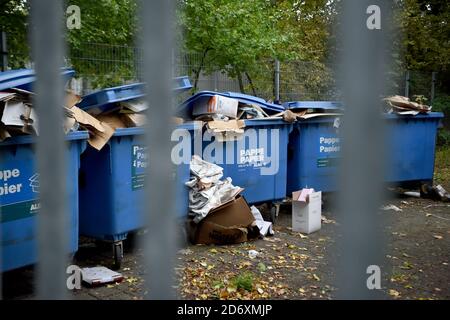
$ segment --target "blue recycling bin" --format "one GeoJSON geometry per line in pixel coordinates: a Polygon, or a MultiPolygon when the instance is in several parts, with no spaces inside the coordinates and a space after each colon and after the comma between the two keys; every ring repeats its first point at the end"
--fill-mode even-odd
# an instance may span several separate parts
{"type": "MultiPolygon", "coordinates": [[[[312,188],[325,192],[336,191],[338,187],[338,170],[341,142],[339,138],[335,121],[338,116],[330,116],[328,117],[319,117],[296,122],[289,138],[288,155],[288,166],[287,195],[291,195],[295,191],[305,188],[312,188]]],[[[436,136],[439,123],[443,117],[442,113],[433,112],[428,114],[410,116],[391,114],[384,115],[386,122],[386,146],[385,181],[392,183],[415,182],[431,181],[433,179],[436,136]]]]}
{"type": "MultiPolygon", "coordinates": [[[[244,120],[245,124],[244,133],[240,134],[228,141],[220,141],[219,136],[208,132],[206,127],[203,131],[202,148],[195,148],[195,152],[205,160],[217,164],[223,168],[223,176],[231,178],[234,185],[244,188],[243,194],[249,204],[267,203],[276,204],[272,208],[272,219],[278,214],[279,206],[279,201],[285,198],[286,192],[287,157],[288,136],[292,129],[292,125],[279,118],[260,118],[256,119],[244,120]]],[[[285,110],[283,106],[267,102],[263,99],[245,94],[230,92],[221,93],[209,91],[203,91],[194,95],[181,104],[178,109],[179,116],[192,117],[193,109],[197,103],[203,104],[208,102],[210,98],[216,95],[235,99],[242,105],[255,105],[259,107],[268,115],[272,116],[285,110]]]]}
{"type": "MultiPolygon", "coordinates": [[[[39,199],[39,176],[37,172],[35,160],[36,156],[34,148],[35,136],[17,136],[0,143],[0,181],[0,216],[1,238],[1,256],[0,271],[7,271],[36,263],[38,258],[36,232],[37,234],[36,217],[40,210],[39,199]]],[[[70,223],[69,236],[69,253],[75,253],[78,248],[78,173],[80,162],[80,155],[84,150],[88,136],[86,131],[72,132],[66,136],[67,144],[66,154],[67,190],[68,219],[70,223]]]]}
{"type": "Polygon", "coordinates": [[[388,145],[386,171],[385,178],[387,182],[428,182],[433,180],[434,173],[435,151],[437,130],[444,116],[441,112],[432,112],[427,114],[421,114],[414,116],[404,116],[392,114],[386,114],[385,117],[387,122],[386,127],[387,133],[386,137],[388,145]]]}
{"type": "Polygon", "coordinates": [[[287,166],[287,150],[289,133],[293,126],[282,119],[260,120],[245,120],[244,133],[229,141],[220,141],[212,134],[208,135],[206,128],[203,135],[203,146],[202,151],[203,159],[223,167],[223,178],[231,177],[233,184],[244,188],[243,194],[249,204],[268,202],[275,203],[285,198],[286,192],[287,166]]]}
{"type": "MultiPolygon", "coordinates": [[[[145,167],[147,166],[147,152],[144,139],[145,129],[141,127],[123,128],[116,129],[114,134],[107,144],[99,151],[89,146],[81,158],[80,181],[79,185],[80,195],[80,234],[86,236],[100,240],[112,242],[113,246],[115,268],[119,268],[123,255],[123,243],[129,232],[138,230],[144,227],[144,223],[141,218],[142,211],[145,167]]],[[[95,114],[115,111],[120,107],[118,103],[141,98],[145,96],[143,83],[137,83],[104,89],[85,96],[77,106],[90,113],[95,114]]],[[[176,213],[179,218],[186,217],[188,213],[188,188],[184,185],[190,178],[189,162],[191,154],[190,151],[184,162],[174,166],[174,177],[176,181],[176,213]]],[[[197,125],[193,123],[187,123],[176,126],[186,134],[181,139],[189,139],[188,143],[191,147],[197,125]]],[[[187,77],[178,77],[173,79],[174,83],[173,92],[178,93],[188,90],[192,87],[187,77]]]]}
{"type": "MultiPolygon", "coordinates": [[[[145,227],[141,215],[144,197],[144,191],[145,169],[148,163],[144,139],[145,132],[142,127],[118,129],[108,143],[99,151],[89,146],[81,157],[80,179],[79,183],[80,199],[80,234],[100,240],[109,241],[113,243],[115,266],[119,268],[123,254],[123,246],[122,241],[126,239],[128,233],[145,227]]],[[[177,217],[182,218],[187,217],[189,209],[188,188],[185,184],[190,178],[190,170],[189,161],[191,156],[190,150],[186,150],[185,161],[174,166],[175,192],[175,208],[177,217]]],[[[194,134],[197,127],[195,123],[185,123],[176,127],[184,133],[179,140],[190,139],[187,144],[191,147],[194,134]]]]}

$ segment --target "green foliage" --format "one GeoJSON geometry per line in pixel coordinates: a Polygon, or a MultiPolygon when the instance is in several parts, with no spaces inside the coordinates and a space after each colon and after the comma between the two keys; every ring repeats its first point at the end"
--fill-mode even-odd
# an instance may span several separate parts
{"type": "Polygon", "coordinates": [[[29,47],[27,41],[27,29],[28,25],[27,20],[29,9],[27,2],[23,0],[0,0],[0,30],[5,31],[8,37],[8,41],[7,43],[9,55],[8,57],[10,66],[12,68],[23,68],[29,60],[29,47]]]}
{"type": "Polygon", "coordinates": [[[433,111],[442,112],[446,113],[449,117],[450,115],[450,95],[442,94],[443,95],[439,95],[434,99],[433,104],[433,111]]]}
{"type": "Polygon", "coordinates": [[[450,66],[450,43],[449,39],[450,27],[449,23],[450,19],[450,4],[448,1],[432,0],[403,0],[399,1],[400,9],[397,21],[401,27],[404,35],[403,42],[405,57],[405,67],[414,70],[447,70],[450,66]]]}
{"type": "Polygon", "coordinates": [[[183,32],[185,51],[201,53],[202,57],[197,69],[193,70],[194,86],[196,85],[200,72],[209,73],[215,71],[224,71],[228,76],[239,79],[241,91],[246,91],[250,89],[254,92],[269,91],[267,87],[271,87],[273,83],[273,59],[277,58],[282,61],[293,59],[306,59],[314,61],[322,61],[326,52],[326,40],[329,33],[329,10],[331,1],[321,0],[298,1],[288,0],[273,1],[261,0],[184,0],[178,13],[180,27],[183,32]]]}
{"type": "Polygon", "coordinates": [[[446,128],[441,128],[440,130],[439,128],[437,139],[437,145],[440,146],[445,146],[450,147],[450,131],[445,129],[446,128]]]}
{"type": "MultiPolygon", "coordinates": [[[[123,83],[123,79],[131,78],[135,71],[133,67],[134,52],[130,53],[125,50],[118,50],[111,47],[95,47],[96,53],[89,52],[92,43],[101,43],[111,45],[133,45],[136,21],[135,15],[136,5],[136,0],[69,0],[66,5],[76,5],[80,7],[81,19],[81,29],[67,30],[67,39],[69,51],[68,63],[76,69],[78,75],[88,75],[92,84],[99,87],[123,83]],[[108,64],[108,70],[105,70],[105,58],[99,55],[106,53],[114,58],[114,63],[108,64]]],[[[0,0],[0,28],[7,33],[9,57],[9,67],[13,69],[25,67],[30,60],[30,53],[27,34],[29,10],[29,1],[23,0],[0,0]]]]}
{"type": "Polygon", "coordinates": [[[437,145],[442,146],[446,146],[450,147],[450,95],[440,94],[433,100],[432,110],[438,112],[444,112],[443,128],[439,129],[437,139],[437,145]]]}
{"type": "Polygon", "coordinates": [[[87,76],[90,81],[90,85],[94,88],[108,87],[123,84],[126,79],[133,79],[135,75],[134,54],[133,49],[113,45],[133,45],[136,22],[136,0],[69,0],[69,5],[79,5],[81,14],[81,28],[69,30],[67,36],[70,53],[70,63],[80,76],[87,76]]]}
{"type": "MultiPolygon", "coordinates": [[[[333,74],[325,62],[333,59],[336,46],[336,40],[333,30],[336,21],[338,0],[178,0],[177,21],[179,28],[178,39],[182,42],[181,51],[201,55],[190,74],[196,84],[201,72],[209,73],[219,71],[239,80],[241,91],[259,94],[273,91],[274,73],[274,58],[282,61],[282,93],[287,94],[291,91],[304,92],[303,96],[294,98],[314,99],[319,98],[309,92],[325,92],[333,86],[333,74]],[[308,61],[308,65],[289,63],[293,60],[308,61]]],[[[136,18],[137,0],[67,0],[66,5],[79,5],[81,13],[81,28],[67,31],[69,54],[68,63],[72,64],[79,75],[87,75],[92,84],[99,86],[116,85],[136,76],[136,52],[116,46],[133,46],[137,27],[136,18]],[[94,44],[109,44],[100,48],[94,44]],[[110,59],[110,63],[105,63],[105,58],[110,59]]],[[[442,84],[449,89],[450,57],[449,25],[450,17],[450,2],[439,0],[399,0],[392,3],[392,8],[396,10],[394,29],[388,33],[403,36],[393,42],[400,51],[394,54],[394,67],[390,72],[402,82],[404,70],[438,71],[443,78],[442,84]]],[[[0,0],[0,27],[8,33],[9,59],[11,68],[23,67],[29,60],[28,29],[29,0],[0,0]]],[[[426,94],[426,92],[414,92],[413,94],[426,94]]]]}
{"type": "Polygon", "coordinates": [[[238,290],[241,289],[248,291],[252,291],[253,289],[253,285],[254,279],[253,274],[249,272],[245,272],[245,273],[239,275],[235,278],[233,282],[236,287],[238,290]]]}
{"type": "Polygon", "coordinates": [[[133,43],[136,23],[136,0],[98,0],[94,1],[88,0],[70,0],[67,5],[76,5],[80,7],[81,17],[81,28],[69,30],[68,35],[68,41],[72,49],[80,49],[84,43],[96,43],[124,45],[130,45],[133,43]]]}

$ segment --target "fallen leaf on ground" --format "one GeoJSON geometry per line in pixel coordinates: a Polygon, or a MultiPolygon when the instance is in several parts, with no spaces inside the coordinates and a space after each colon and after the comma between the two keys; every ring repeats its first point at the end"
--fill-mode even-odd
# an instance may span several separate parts
{"type": "Polygon", "coordinates": [[[397,290],[391,289],[389,291],[389,295],[395,297],[399,297],[400,295],[400,294],[397,290]]]}
{"type": "Polygon", "coordinates": [[[138,279],[134,277],[129,277],[125,280],[129,283],[132,284],[138,282],[138,279]]]}

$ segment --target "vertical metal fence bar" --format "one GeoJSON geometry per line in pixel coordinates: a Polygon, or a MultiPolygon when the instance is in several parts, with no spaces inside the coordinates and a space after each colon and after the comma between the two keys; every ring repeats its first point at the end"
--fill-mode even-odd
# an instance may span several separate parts
{"type": "Polygon", "coordinates": [[[410,70],[406,71],[405,76],[405,91],[404,95],[405,97],[409,97],[410,81],[410,71],[408,71],[410,70]]]}
{"type": "MultiPolygon", "coordinates": [[[[2,269],[3,271],[2,263],[3,265],[2,250],[3,243],[2,232],[3,224],[0,224],[0,268],[1,266],[0,275],[0,300],[4,299],[3,298],[3,274],[2,269]]],[[[0,216],[1,214],[1,206],[0,208],[0,216]]],[[[1,155],[0,153],[0,157],[1,159],[1,155]]]]}
{"type": "Polygon", "coordinates": [[[280,62],[277,58],[275,61],[275,84],[274,82],[275,90],[275,101],[279,102],[280,100],[280,62]]]}
{"type": "Polygon", "coordinates": [[[8,59],[7,40],[7,36],[6,32],[2,31],[0,31],[0,44],[1,64],[1,71],[6,71],[8,67],[8,59]]]}
{"type": "Polygon", "coordinates": [[[341,58],[342,67],[340,80],[346,109],[341,130],[343,145],[340,177],[338,214],[343,238],[339,240],[340,246],[337,280],[340,299],[363,299],[379,297],[379,290],[370,290],[367,286],[367,268],[372,265],[382,268],[383,256],[383,243],[381,225],[381,217],[378,210],[381,204],[383,187],[382,183],[384,155],[383,144],[383,127],[380,112],[380,100],[383,88],[386,63],[385,54],[385,39],[388,28],[386,15],[389,11],[385,1],[348,0],[342,2],[341,25],[341,41],[342,45],[341,58]],[[381,10],[381,30],[372,30],[367,27],[366,22],[370,15],[365,12],[372,5],[377,5],[381,10]]]}
{"type": "Polygon", "coordinates": [[[431,104],[432,106],[435,98],[435,92],[436,76],[437,73],[436,72],[432,72],[432,76],[431,91],[431,104]]]}
{"type": "Polygon", "coordinates": [[[67,227],[65,152],[64,132],[62,127],[64,90],[60,67],[63,63],[64,49],[62,34],[63,10],[62,12],[63,1],[55,0],[31,1],[32,43],[32,49],[37,80],[34,89],[36,94],[34,104],[40,121],[39,126],[40,131],[37,140],[37,151],[38,169],[40,176],[40,195],[41,209],[37,216],[38,224],[38,255],[39,259],[38,268],[37,288],[38,298],[45,299],[61,299],[66,297],[65,264],[65,256],[68,248],[67,227]]]}
{"type": "Polygon", "coordinates": [[[171,133],[170,117],[172,116],[171,65],[173,22],[173,2],[167,0],[141,1],[140,2],[141,45],[143,49],[143,79],[146,83],[147,99],[149,104],[148,115],[149,122],[146,137],[149,164],[147,172],[144,213],[147,230],[143,241],[146,276],[147,298],[158,299],[168,299],[174,297],[172,286],[174,273],[173,268],[173,259],[176,251],[174,225],[175,221],[174,206],[175,200],[173,182],[173,167],[170,155],[171,151],[170,137],[171,133]]]}

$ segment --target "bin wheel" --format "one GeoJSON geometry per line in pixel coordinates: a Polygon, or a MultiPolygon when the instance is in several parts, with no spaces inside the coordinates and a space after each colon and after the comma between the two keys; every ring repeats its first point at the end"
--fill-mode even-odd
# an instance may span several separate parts
{"type": "Polygon", "coordinates": [[[113,243],[113,250],[114,262],[113,269],[116,270],[120,269],[123,257],[123,243],[124,242],[121,241],[113,243]]]}
{"type": "Polygon", "coordinates": [[[271,221],[274,225],[278,217],[280,209],[280,204],[278,203],[273,203],[271,206],[270,212],[271,216],[271,221]]]}

